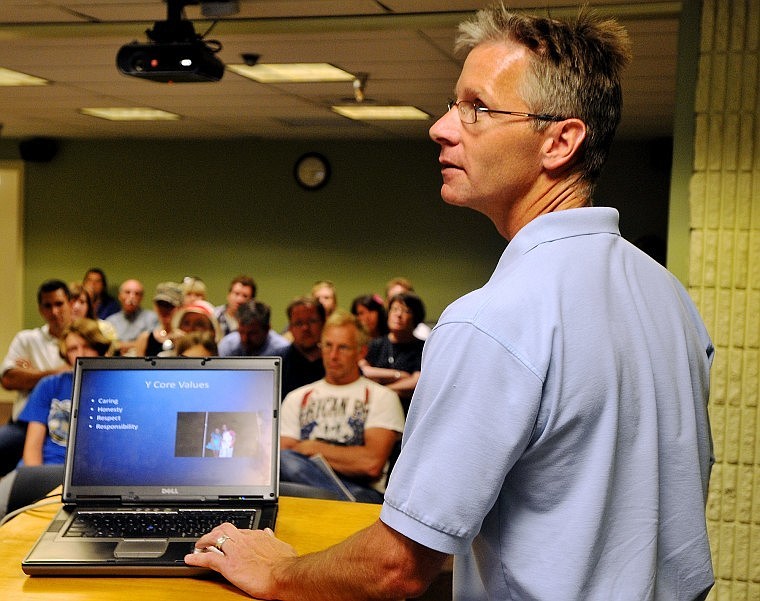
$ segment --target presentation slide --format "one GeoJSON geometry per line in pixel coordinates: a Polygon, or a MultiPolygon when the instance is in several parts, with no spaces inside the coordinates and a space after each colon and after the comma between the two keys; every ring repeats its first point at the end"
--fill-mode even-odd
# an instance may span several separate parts
{"type": "Polygon", "coordinates": [[[203,486],[268,485],[271,478],[270,469],[273,445],[274,374],[266,371],[210,370],[197,371],[173,370],[94,370],[83,373],[76,436],[76,453],[73,469],[72,484],[82,486],[203,486]]]}

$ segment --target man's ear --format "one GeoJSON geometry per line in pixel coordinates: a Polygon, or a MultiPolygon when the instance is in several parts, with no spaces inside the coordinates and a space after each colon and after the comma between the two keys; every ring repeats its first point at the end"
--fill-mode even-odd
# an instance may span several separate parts
{"type": "Polygon", "coordinates": [[[581,146],[586,137],[586,124],[578,118],[572,118],[550,125],[545,131],[545,138],[543,146],[543,164],[546,169],[552,171],[564,168],[575,161],[580,152],[581,146]]]}

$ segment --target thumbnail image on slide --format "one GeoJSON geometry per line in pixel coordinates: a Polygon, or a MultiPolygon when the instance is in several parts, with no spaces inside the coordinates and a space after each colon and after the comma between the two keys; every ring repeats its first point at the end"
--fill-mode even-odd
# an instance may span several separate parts
{"type": "Polygon", "coordinates": [[[179,412],[177,416],[175,451],[176,457],[202,457],[217,458],[252,457],[260,455],[270,442],[262,440],[262,420],[259,412],[179,412]]]}

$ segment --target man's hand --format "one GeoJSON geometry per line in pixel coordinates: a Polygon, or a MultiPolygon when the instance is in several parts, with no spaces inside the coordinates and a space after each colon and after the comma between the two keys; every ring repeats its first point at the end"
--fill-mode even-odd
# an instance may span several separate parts
{"type": "Polygon", "coordinates": [[[293,548],[275,537],[271,530],[239,530],[226,522],[195,542],[198,552],[187,555],[184,560],[188,565],[206,567],[219,572],[230,582],[252,596],[261,599],[281,599],[303,601],[355,601],[359,599],[401,599],[420,596],[441,569],[447,555],[420,545],[377,520],[374,524],[354,534],[340,543],[323,551],[297,556],[293,548]]]}
{"type": "Polygon", "coordinates": [[[220,573],[230,582],[252,596],[263,599],[276,599],[275,583],[272,574],[276,566],[281,566],[296,557],[295,550],[289,545],[277,539],[271,529],[259,530],[240,530],[228,522],[215,528],[196,542],[196,552],[186,555],[185,562],[189,565],[210,568],[220,573]]]}

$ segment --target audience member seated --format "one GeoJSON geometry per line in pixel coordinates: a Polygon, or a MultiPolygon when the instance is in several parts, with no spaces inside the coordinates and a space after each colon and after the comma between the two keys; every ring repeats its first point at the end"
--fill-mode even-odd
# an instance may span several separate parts
{"type": "MultiPolygon", "coordinates": [[[[112,342],[103,334],[96,320],[84,318],[75,321],[64,329],[58,345],[61,358],[65,359],[67,365],[65,371],[42,378],[34,388],[18,419],[28,424],[23,451],[22,466],[35,466],[64,463],[69,432],[69,424],[71,412],[71,398],[73,383],[73,364],[78,357],[106,356],[112,348],[112,342]]],[[[0,480],[0,517],[4,516],[7,509],[8,498],[16,473],[12,472],[0,480]]]]}
{"type": "Polygon", "coordinates": [[[135,355],[140,356],[157,356],[163,351],[172,349],[174,344],[170,337],[174,316],[183,303],[183,294],[181,286],[174,282],[164,282],[157,285],[156,292],[153,298],[154,310],[158,318],[158,324],[154,329],[141,333],[135,341],[135,355]]]}
{"type": "Polygon", "coordinates": [[[290,343],[282,336],[270,328],[271,311],[269,306],[260,301],[252,300],[240,305],[237,314],[238,330],[223,337],[219,344],[219,356],[284,356],[290,343]]]}
{"type": "Polygon", "coordinates": [[[384,336],[388,334],[387,317],[387,313],[382,299],[377,294],[369,294],[356,297],[353,301],[351,307],[351,312],[357,319],[371,338],[376,338],[384,336]]]}
{"type": "Polygon", "coordinates": [[[101,330],[106,337],[113,341],[117,340],[117,336],[116,331],[112,324],[103,319],[98,318],[95,313],[93,304],[89,293],[83,285],[75,282],[69,284],[71,299],[71,317],[72,321],[83,318],[92,319],[97,321],[101,330]]]}
{"type": "MultiPolygon", "coordinates": [[[[395,277],[387,282],[385,290],[385,303],[387,308],[391,298],[397,294],[404,292],[416,293],[410,279],[403,277],[395,277]]],[[[430,333],[431,329],[423,320],[417,326],[414,331],[414,335],[421,340],[426,340],[430,333]]]]}
{"type": "Polygon", "coordinates": [[[93,302],[93,309],[97,318],[105,320],[109,316],[121,310],[120,304],[118,300],[109,294],[106,276],[103,270],[99,268],[91,268],[85,274],[82,282],[84,287],[88,292],[93,302]]]}
{"type": "Polygon", "coordinates": [[[245,275],[241,275],[234,278],[230,284],[226,299],[226,304],[216,307],[215,312],[216,319],[219,323],[223,336],[235,331],[238,329],[238,324],[237,311],[240,306],[256,298],[257,288],[255,282],[250,276],[245,275]]]}
{"type": "Polygon", "coordinates": [[[368,337],[351,313],[339,310],[327,319],[322,332],[321,347],[325,371],[325,378],[294,390],[284,398],[281,415],[281,480],[303,484],[333,492],[347,499],[339,485],[316,462],[323,459],[357,501],[382,503],[390,454],[402,434],[404,423],[404,415],[397,393],[364,377],[359,368],[359,361],[366,355],[368,337]]]}
{"type": "Polygon", "coordinates": [[[120,355],[135,355],[136,338],[143,332],[149,331],[158,325],[158,317],[152,310],[143,310],[140,306],[144,295],[144,288],[142,283],[135,279],[128,279],[122,283],[119,289],[119,300],[121,304],[121,310],[111,315],[106,320],[115,327],[118,337],[118,350],[120,355]]]}
{"type": "Polygon", "coordinates": [[[183,302],[185,304],[190,304],[199,300],[207,301],[207,288],[205,283],[201,278],[189,276],[184,277],[182,282],[183,302]]]}
{"type": "Polygon", "coordinates": [[[172,328],[173,331],[172,338],[176,338],[191,332],[205,332],[209,333],[217,344],[222,338],[221,328],[214,314],[214,306],[207,301],[201,300],[197,300],[182,307],[175,313],[172,328]]]}
{"type": "Polygon", "coordinates": [[[0,475],[6,474],[15,467],[22,455],[27,427],[26,422],[20,419],[20,415],[26,404],[30,392],[43,377],[66,370],[66,364],[59,354],[59,338],[71,322],[70,292],[66,283],[60,280],[47,280],[40,285],[37,292],[38,311],[46,323],[42,327],[19,331],[12,340],[0,370],[0,382],[6,390],[17,391],[17,398],[13,405],[11,417],[8,423],[0,428],[0,475]]]}
{"type": "Polygon", "coordinates": [[[336,309],[338,305],[336,291],[334,283],[328,280],[322,280],[314,283],[311,290],[311,296],[319,301],[324,306],[326,317],[329,317],[336,309]]]}
{"type": "Polygon", "coordinates": [[[420,374],[422,353],[424,342],[415,337],[413,333],[416,326],[424,320],[425,310],[421,299],[413,293],[399,293],[391,298],[388,311],[388,323],[389,333],[384,337],[373,339],[370,343],[366,358],[361,363],[362,372],[367,377],[375,381],[386,385],[399,394],[406,413],[420,374]]]}
{"type": "Polygon", "coordinates": [[[321,351],[319,345],[325,320],[325,309],[318,300],[308,297],[298,297],[289,304],[286,311],[289,325],[289,331],[293,340],[283,357],[282,382],[282,397],[296,388],[323,378],[325,374],[321,351]]]}
{"type": "Polygon", "coordinates": [[[192,331],[181,336],[176,340],[174,351],[177,356],[186,357],[209,357],[218,356],[218,350],[215,338],[211,332],[205,331],[192,331]]]}

